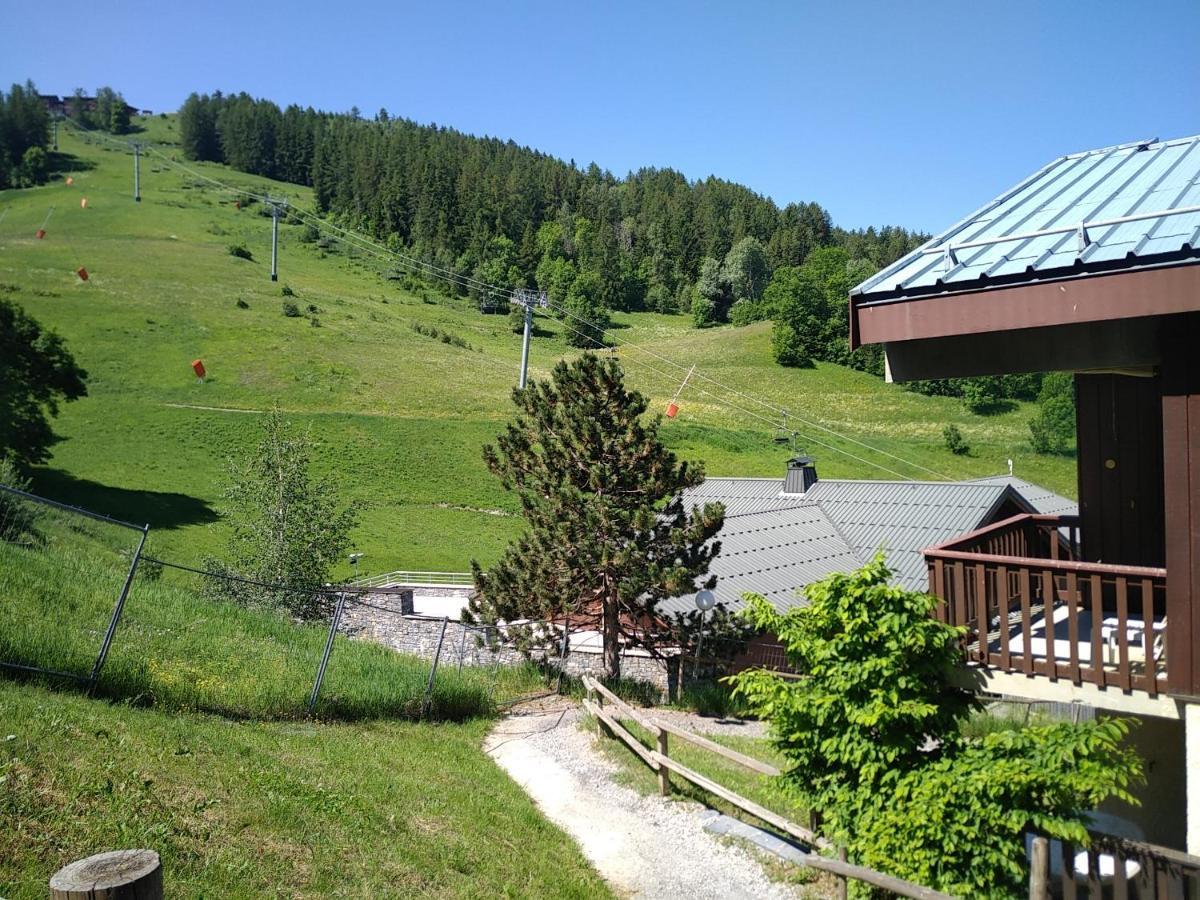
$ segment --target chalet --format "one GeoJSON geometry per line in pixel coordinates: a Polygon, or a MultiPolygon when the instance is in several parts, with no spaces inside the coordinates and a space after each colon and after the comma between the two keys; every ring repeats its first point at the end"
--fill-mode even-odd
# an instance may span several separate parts
{"type": "MultiPolygon", "coordinates": [[[[73,97],[43,94],[38,96],[43,102],[51,116],[67,116],[72,108],[73,97]]],[[[93,96],[80,97],[84,110],[91,112],[97,108],[97,98],[93,96]]],[[[140,110],[126,102],[125,109],[127,114],[131,117],[139,115],[148,116],[152,114],[150,110],[140,110]]]]}
{"type": "Polygon", "coordinates": [[[1132,715],[1142,722],[1133,739],[1149,766],[1141,810],[1113,810],[1138,821],[1149,840],[1200,854],[1200,361],[1200,136],[1173,140],[1150,140],[1063,156],[852,290],[850,298],[851,344],[882,344],[890,378],[899,381],[1055,370],[1075,373],[1079,511],[1022,511],[925,548],[928,590],[945,600],[940,616],[967,629],[968,681],[980,689],[1012,697],[1087,704],[1099,714],[1132,715]]]}

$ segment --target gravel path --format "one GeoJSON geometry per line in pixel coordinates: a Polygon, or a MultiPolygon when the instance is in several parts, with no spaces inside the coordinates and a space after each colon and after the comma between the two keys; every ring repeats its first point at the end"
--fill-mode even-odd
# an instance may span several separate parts
{"type": "Polygon", "coordinates": [[[502,719],[485,740],[484,749],[528,792],[545,815],[565,830],[578,842],[587,858],[621,896],[643,898],[714,898],[790,898],[802,896],[791,888],[769,880],[754,857],[741,847],[721,842],[703,830],[705,807],[654,796],[645,797],[613,780],[617,767],[594,748],[594,737],[579,728],[580,709],[565,702],[558,708],[532,710],[502,719]]]}
{"type": "Polygon", "coordinates": [[[657,708],[645,711],[650,718],[658,718],[685,729],[704,734],[716,734],[760,738],[767,736],[767,723],[757,720],[744,720],[733,718],[720,718],[704,716],[682,710],[657,708]]]}

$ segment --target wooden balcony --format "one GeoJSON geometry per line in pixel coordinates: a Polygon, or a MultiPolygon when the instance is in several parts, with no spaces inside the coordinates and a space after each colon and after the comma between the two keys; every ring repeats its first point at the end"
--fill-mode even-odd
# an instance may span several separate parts
{"type": "Polygon", "coordinates": [[[1152,696],[1166,689],[1166,569],[1086,562],[1079,559],[1078,516],[1019,515],[925,550],[931,592],[945,601],[936,614],[941,620],[966,628],[965,644],[968,662],[1007,672],[1144,692],[1152,696]]]}

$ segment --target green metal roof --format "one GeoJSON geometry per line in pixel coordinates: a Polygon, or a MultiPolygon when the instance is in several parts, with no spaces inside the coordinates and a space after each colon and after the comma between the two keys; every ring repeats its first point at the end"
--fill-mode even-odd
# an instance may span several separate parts
{"type": "Polygon", "coordinates": [[[1079,274],[1185,262],[1200,262],[1200,135],[1165,141],[1154,139],[1068,155],[1056,160],[905,257],[860,284],[851,292],[859,303],[1033,281],[1079,274]]]}

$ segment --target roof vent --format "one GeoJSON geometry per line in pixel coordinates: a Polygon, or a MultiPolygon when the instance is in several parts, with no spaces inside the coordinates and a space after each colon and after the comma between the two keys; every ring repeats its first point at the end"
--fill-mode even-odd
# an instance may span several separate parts
{"type": "Polygon", "coordinates": [[[788,460],[783,493],[791,495],[802,495],[807,493],[818,480],[814,459],[808,456],[798,456],[788,460]]]}

